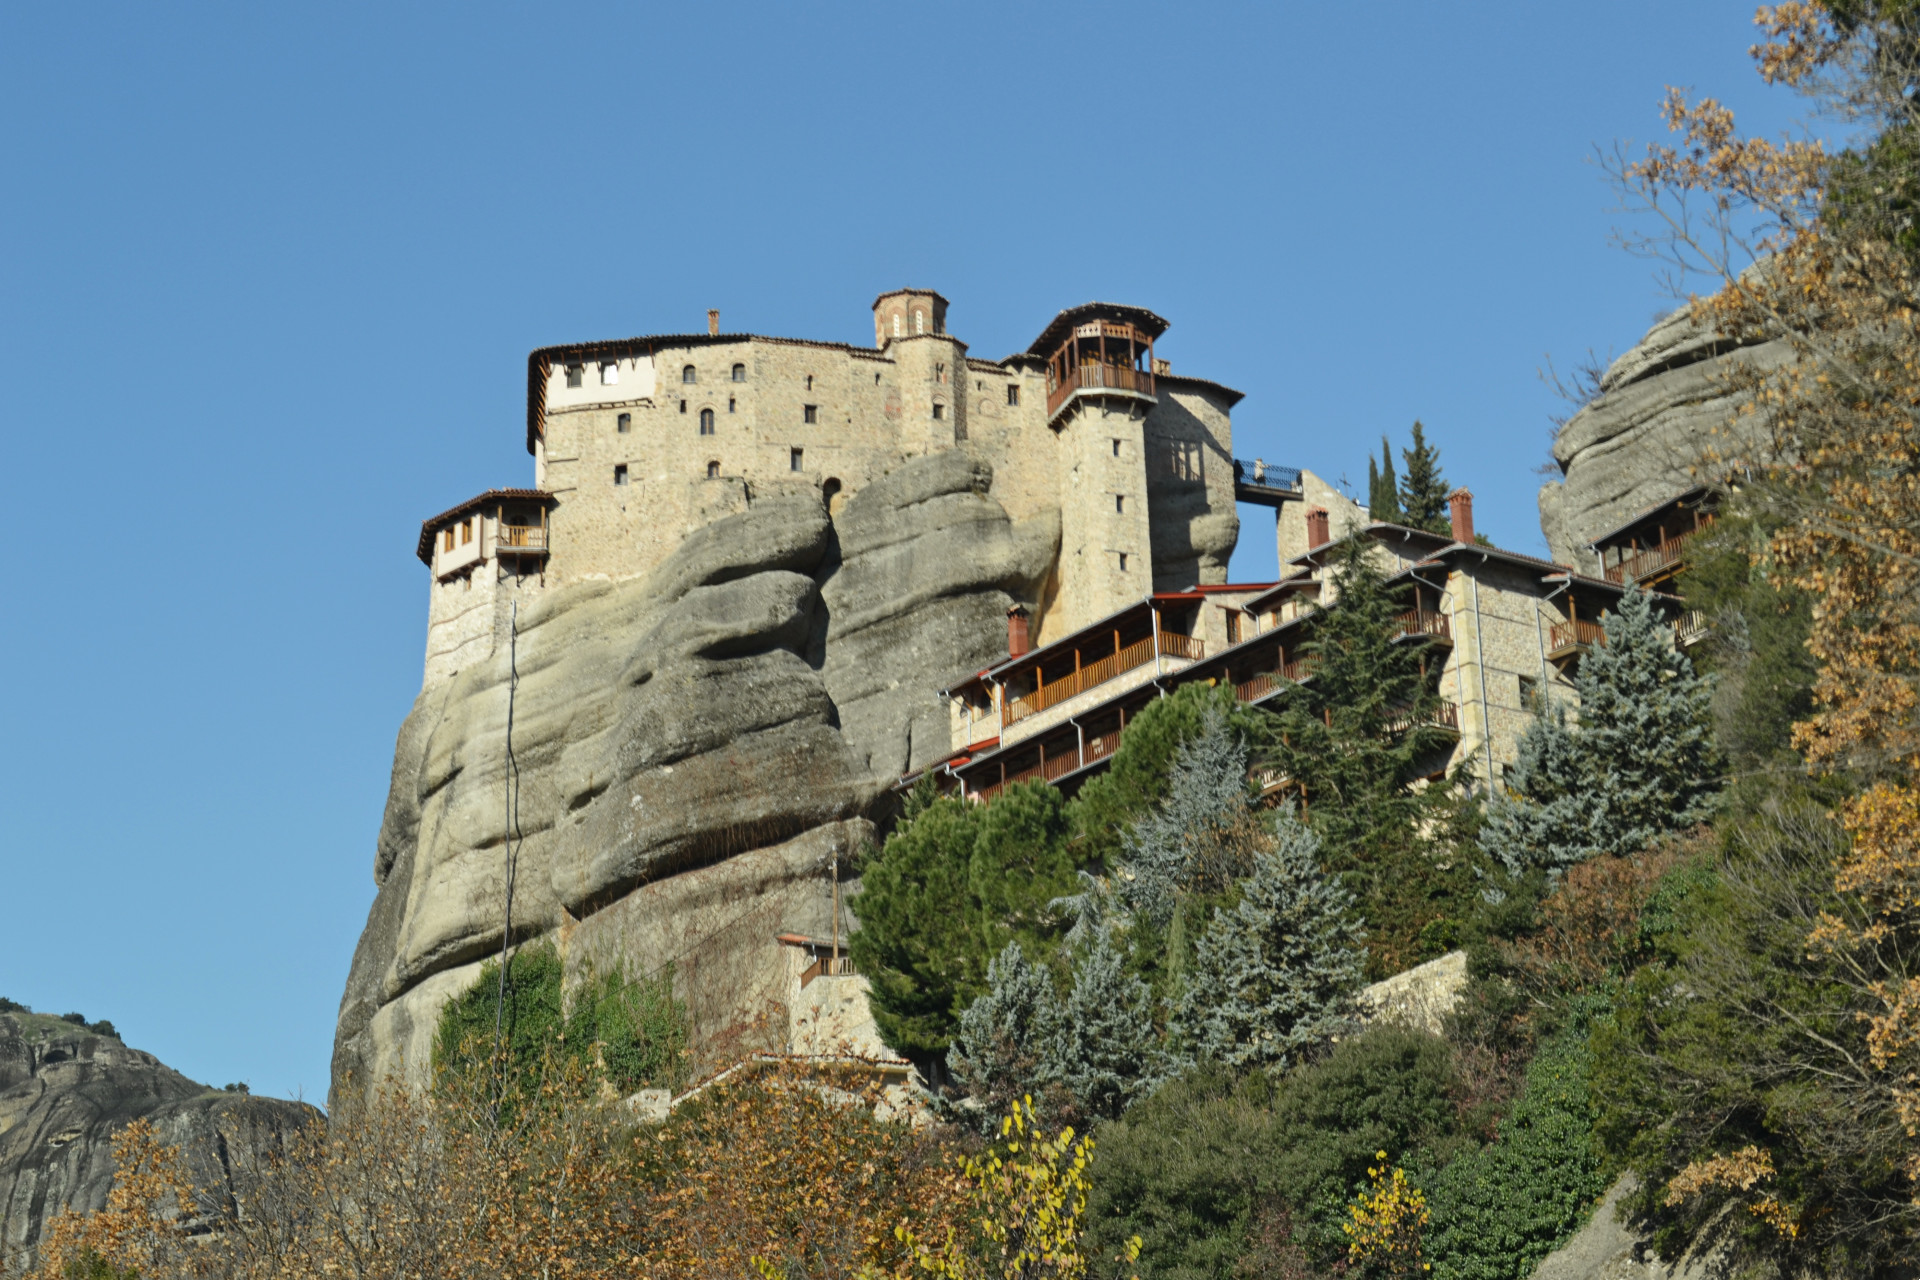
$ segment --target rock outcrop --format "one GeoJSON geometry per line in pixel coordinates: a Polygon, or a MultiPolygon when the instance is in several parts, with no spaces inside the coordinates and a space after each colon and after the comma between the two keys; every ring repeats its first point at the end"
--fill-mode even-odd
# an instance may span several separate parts
{"type": "Polygon", "coordinates": [[[768,1011],[745,1008],[740,993],[773,988],[775,932],[800,930],[830,896],[826,869],[845,864],[900,773],[948,751],[941,682],[1004,654],[1006,608],[1044,576],[1056,552],[1058,521],[1015,526],[989,494],[991,468],[957,450],[911,461],[862,490],[834,520],[816,499],[775,496],[697,530],[653,573],[627,582],[582,582],[544,592],[519,615],[515,648],[424,691],[402,727],[374,867],[378,891],[353,962],[337,1025],[333,1091],[399,1074],[424,1083],[433,1026],[447,997],[469,985],[501,943],[507,886],[506,834],[514,831],[513,940],[553,936],[570,965],[648,974],[670,963],[702,1037],[776,1049],[786,1033],[768,1011]],[[507,746],[510,708],[515,800],[509,801],[507,746]]]}
{"type": "Polygon", "coordinates": [[[1611,364],[1600,382],[1600,393],[1559,430],[1552,449],[1564,478],[1544,484],[1539,495],[1540,522],[1554,559],[1592,573],[1595,565],[1587,542],[1695,484],[1701,463],[1742,454],[1750,444],[1735,416],[1740,401],[1731,381],[1733,375],[1775,368],[1791,357],[1785,342],[1746,343],[1706,330],[1683,308],[1655,324],[1636,346],[1611,364]]]}
{"type": "Polygon", "coordinates": [[[30,1254],[60,1210],[93,1211],[104,1206],[113,1175],[112,1140],[120,1128],[141,1117],[153,1122],[162,1141],[182,1148],[196,1183],[213,1207],[231,1207],[232,1171],[275,1149],[291,1133],[322,1118],[308,1105],[209,1089],[120,1041],[35,1015],[0,1014],[0,1270],[30,1254]]]}

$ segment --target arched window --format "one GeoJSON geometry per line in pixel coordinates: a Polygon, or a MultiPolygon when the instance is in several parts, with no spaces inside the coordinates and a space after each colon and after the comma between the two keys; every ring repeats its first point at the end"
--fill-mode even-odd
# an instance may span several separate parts
{"type": "Polygon", "coordinates": [[[710,408],[703,408],[699,415],[699,434],[703,436],[711,436],[715,434],[716,426],[715,412],[710,408]]]}
{"type": "Polygon", "coordinates": [[[682,376],[682,380],[684,384],[693,384],[697,382],[697,371],[694,365],[690,364],[683,367],[682,376]]]}
{"type": "Polygon", "coordinates": [[[708,479],[717,479],[720,475],[720,463],[716,460],[711,460],[707,463],[706,474],[708,479]]]}
{"type": "Polygon", "coordinates": [[[736,363],[732,366],[731,373],[731,380],[736,383],[742,383],[746,381],[746,366],[742,363],[736,363]]]}

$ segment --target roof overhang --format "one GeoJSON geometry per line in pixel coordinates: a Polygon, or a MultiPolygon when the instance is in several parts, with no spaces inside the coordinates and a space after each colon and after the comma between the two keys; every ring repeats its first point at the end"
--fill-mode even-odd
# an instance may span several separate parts
{"type": "Polygon", "coordinates": [[[1111,319],[1131,324],[1153,340],[1162,335],[1170,326],[1170,322],[1147,309],[1123,304],[1090,302],[1060,311],[1028,348],[1030,354],[1044,357],[1050,355],[1077,325],[1101,319],[1111,319]]]}
{"type": "Polygon", "coordinates": [[[542,490],[509,488],[488,490],[422,522],[416,554],[421,561],[431,567],[432,561],[432,542],[434,534],[449,521],[463,517],[490,504],[503,501],[537,502],[550,508],[556,503],[554,495],[542,490]]]}

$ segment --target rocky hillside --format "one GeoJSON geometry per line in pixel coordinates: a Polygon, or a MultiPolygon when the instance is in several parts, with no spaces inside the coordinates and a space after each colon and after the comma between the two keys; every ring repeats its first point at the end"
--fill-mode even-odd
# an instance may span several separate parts
{"type": "Polygon", "coordinates": [[[129,1122],[144,1117],[154,1122],[163,1140],[186,1151],[196,1182],[213,1200],[232,1199],[232,1170],[271,1149],[286,1134],[321,1117],[312,1106],[211,1089],[188,1079],[147,1053],[129,1048],[118,1039],[57,1018],[18,1011],[0,1014],[0,1265],[33,1250],[49,1222],[63,1207],[89,1211],[104,1206],[113,1173],[112,1136],[129,1122]]]}
{"type": "Polygon", "coordinates": [[[1728,375],[1745,370],[1772,368],[1788,357],[1783,343],[1744,344],[1700,327],[1684,307],[1655,324],[1635,347],[1613,362],[1601,380],[1599,393],[1558,432],[1552,450],[1564,477],[1544,485],[1539,494],[1541,525],[1555,560],[1591,571],[1594,564],[1586,543],[1651,506],[1666,501],[1694,483],[1694,470],[1705,457],[1735,453],[1740,439],[1734,435],[1737,400],[1730,392],[1728,375]]]}
{"type": "MultiPolygon", "coordinates": [[[[990,494],[991,468],[959,451],[907,462],[830,517],[817,500],[775,497],[697,531],[655,573],[625,582],[588,582],[548,592],[520,617],[512,747],[519,772],[514,938],[556,937],[571,968],[624,969],[630,978],[672,962],[700,1044],[732,1037],[737,1047],[778,1048],[785,1032],[766,1018],[778,934],[826,927],[829,866],[865,839],[868,819],[902,771],[948,753],[947,709],[935,690],[1005,654],[1005,612],[1015,598],[1031,599],[1058,552],[1058,517],[1014,525],[990,494]]],[[[379,888],[353,962],[335,1036],[334,1097],[401,1072],[424,1081],[437,1012],[499,946],[504,912],[508,658],[504,653],[424,693],[401,728],[373,873],[379,888]]]]}

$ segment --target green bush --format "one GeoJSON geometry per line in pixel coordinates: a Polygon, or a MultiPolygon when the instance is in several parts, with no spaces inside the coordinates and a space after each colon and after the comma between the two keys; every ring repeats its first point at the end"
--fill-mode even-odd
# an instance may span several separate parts
{"type": "Polygon", "coordinates": [[[1292,1217],[1292,1237],[1323,1265],[1342,1257],[1344,1208],[1378,1150],[1387,1149],[1400,1164],[1438,1163],[1455,1155],[1464,1141],[1455,1104],[1451,1053],[1444,1040],[1422,1033],[1382,1025],[1335,1046],[1325,1059],[1274,1079],[1259,1071],[1237,1077],[1216,1065],[1197,1068],[1100,1130],[1090,1210],[1094,1243],[1109,1254],[1133,1233],[1143,1237],[1142,1274],[1191,1280],[1234,1275],[1257,1215],[1278,1210],[1292,1217]]]}
{"type": "Polygon", "coordinates": [[[1427,1255],[1435,1280],[1522,1280],[1542,1258],[1576,1230],[1607,1185],[1594,1139],[1594,1108],[1590,1085],[1593,1061],[1585,1026],[1576,1022],[1543,1044],[1528,1070],[1525,1085],[1491,1145],[1464,1153],[1423,1180],[1432,1221],[1427,1236],[1427,1255]]]}
{"type": "Polygon", "coordinates": [[[672,970],[631,982],[619,974],[592,974],[566,1000],[564,966],[553,946],[542,943],[527,947],[510,957],[502,1006],[499,960],[488,961],[474,985],[443,1008],[434,1041],[433,1063],[439,1074],[468,1080],[493,1057],[497,1011],[505,1094],[530,1098],[548,1073],[570,1069],[596,1075],[622,1095],[647,1087],[674,1087],[683,1081],[688,1033],[684,1008],[672,997],[672,970]]]}

